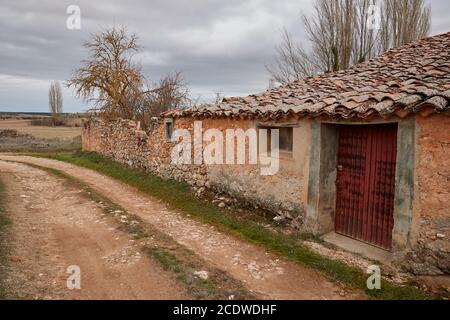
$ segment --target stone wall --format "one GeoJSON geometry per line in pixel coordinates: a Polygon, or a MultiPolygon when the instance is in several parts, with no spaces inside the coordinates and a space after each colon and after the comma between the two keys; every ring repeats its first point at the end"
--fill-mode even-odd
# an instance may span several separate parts
{"type": "MultiPolygon", "coordinates": [[[[306,203],[308,174],[310,122],[301,120],[299,125],[294,128],[294,137],[293,158],[280,156],[280,167],[278,173],[272,176],[261,176],[259,165],[172,165],[171,160],[171,152],[176,143],[167,141],[164,122],[159,118],[148,132],[141,131],[138,123],[127,120],[116,120],[108,122],[104,122],[98,119],[93,119],[86,123],[83,132],[83,149],[100,153],[111,157],[115,160],[133,167],[139,168],[163,177],[184,181],[191,185],[200,193],[207,189],[222,194],[226,194],[246,205],[260,208],[272,212],[278,220],[285,220],[297,228],[301,228],[305,215],[304,204],[306,203]]],[[[221,130],[241,128],[245,131],[249,128],[254,128],[259,124],[253,121],[245,120],[207,119],[202,121],[203,130],[210,128],[215,128],[221,130]]],[[[194,124],[194,119],[175,119],[174,124],[175,129],[188,129],[193,138],[194,124]]],[[[209,143],[204,142],[204,147],[209,143]]]]}
{"type": "MultiPolygon", "coordinates": [[[[200,165],[181,165],[175,166],[171,164],[171,151],[174,144],[167,141],[165,137],[165,129],[163,124],[159,122],[155,123],[153,128],[150,132],[146,132],[140,129],[139,124],[134,121],[121,119],[105,122],[98,119],[92,119],[84,124],[82,138],[83,142],[82,144],[83,150],[92,151],[108,156],[121,163],[153,173],[164,178],[170,178],[180,181],[184,181],[191,185],[196,186],[203,185],[206,181],[206,171],[204,166],[200,165]]],[[[179,126],[192,130],[190,121],[179,121],[179,126]]]]}

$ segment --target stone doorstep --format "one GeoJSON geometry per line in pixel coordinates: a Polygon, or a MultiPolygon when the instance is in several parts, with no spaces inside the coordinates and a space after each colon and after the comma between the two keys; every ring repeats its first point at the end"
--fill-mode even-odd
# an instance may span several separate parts
{"type": "Polygon", "coordinates": [[[393,258],[393,254],[390,252],[371,245],[336,233],[335,232],[331,232],[322,236],[323,240],[336,246],[346,251],[360,255],[368,258],[372,260],[378,261],[385,265],[391,265],[393,258]]]}

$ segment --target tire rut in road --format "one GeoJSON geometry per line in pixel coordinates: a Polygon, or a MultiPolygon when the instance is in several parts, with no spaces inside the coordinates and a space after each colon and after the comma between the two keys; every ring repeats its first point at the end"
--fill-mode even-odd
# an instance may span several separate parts
{"type": "Polygon", "coordinates": [[[139,245],[125,233],[119,230],[113,218],[105,214],[99,204],[83,196],[83,191],[75,188],[62,179],[54,177],[42,171],[22,164],[0,161],[0,173],[7,190],[7,208],[6,213],[12,222],[8,235],[9,250],[5,281],[6,291],[6,298],[17,299],[181,299],[189,297],[176,281],[171,273],[167,272],[141,254],[139,245]],[[68,290],[66,285],[68,276],[67,267],[71,265],[78,265],[81,271],[81,290],[68,290]]]}

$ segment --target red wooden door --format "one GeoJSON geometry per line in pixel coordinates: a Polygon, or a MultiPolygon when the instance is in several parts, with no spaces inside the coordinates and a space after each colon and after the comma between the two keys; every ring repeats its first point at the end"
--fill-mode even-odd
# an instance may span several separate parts
{"type": "Polygon", "coordinates": [[[393,216],[395,189],[395,176],[397,145],[397,124],[386,125],[342,126],[339,130],[337,190],[335,226],[335,232],[390,250],[392,246],[392,232],[394,221],[393,216]]]}

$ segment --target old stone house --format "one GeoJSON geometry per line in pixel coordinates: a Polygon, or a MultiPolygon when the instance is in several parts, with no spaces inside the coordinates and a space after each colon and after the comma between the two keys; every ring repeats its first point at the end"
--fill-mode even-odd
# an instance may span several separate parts
{"type": "Polygon", "coordinates": [[[201,191],[206,188],[226,193],[242,201],[268,209],[285,219],[290,220],[302,229],[319,234],[335,233],[360,241],[361,246],[369,244],[383,249],[415,273],[437,274],[450,272],[450,33],[416,41],[389,51],[377,58],[340,72],[323,74],[247,97],[227,98],[218,104],[202,105],[166,113],[149,132],[143,132],[135,122],[122,120],[106,123],[99,120],[92,120],[86,124],[83,133],[83,148],[109,155],[121,162],[148,170],[162,176],[186,181],[201,191]],[[233,165],[204,163],[175,165],[171,162],[171,152],[176,142],[172,138],[173,131],[182,127],[194,135],[194,121],[201,121],[202,129],[215,128],[223,131],[235,128],[278,128],[280,135],[279,171],[274,175],[260,175],[260,164],[233,165]]]}

